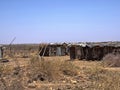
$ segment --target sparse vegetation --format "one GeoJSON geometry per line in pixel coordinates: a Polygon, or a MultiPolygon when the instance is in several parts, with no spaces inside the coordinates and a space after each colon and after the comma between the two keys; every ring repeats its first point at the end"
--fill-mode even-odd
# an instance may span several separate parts
{"type": "Polygon", "coordinates": [[[53,60],[42,60],[41,58],[37,57],[33,57],[30,61],[30,65],[29,63],[30,70],[31,78],[35,78],[33,79],[36,80],[38,79],[42,81],[47,80],[49,81],[54,80],[60,80],[63,75],[73,76],[77,75],[78,69],[73,63],[69,61],[53,60]]]}
{"type": "Polygon", "coordinates": [[[12,59],[10,57],[10,62],[4,63],[1,62],[0,65],[0,89],[3,90],[33,90],[31,89],[38,90],[84,90],[120,90],[120,70],[119,66],[120,64],[119,59],[120,61],[120,55],[116,55],[110,54],[104,57],[102,61],[79,61],[81,60],[70,61],[68,56],[59,57],[44,57],[42,58],[37,56],[35,52],[34,51],[31,55],[31,52],[29,57],[22,57],[24,51],[20,51],[22,52],[18,54],[20,57],[15,56],[16,54],[14,56],[12,59]]]}
{"type": "Polygon", "coordinates": [[[117,55],[113,54],[110,54],[106,55],[103,59],[103,63],[105,66],[114,67],[120,67],[120,54],[115,54],[117,55]]]}
{"type": "MultiPolygon", "coordinates": [[[[93,89],[98,90],[119,90],[120,88],[120,78],[119,80],[120,76],[120,72],[119,71],[109,70],[109,69],[92,67],[92,70],[89,68],[90,69],[89,72],[87,72],[87,76],[88,74],[89,79],[91,82],[91,84],[88,89],[92,90],[91,89],[95,90],[93,89]]],[[[86,70],[85,73],[87,71],[89,70],[86,70]]]]}

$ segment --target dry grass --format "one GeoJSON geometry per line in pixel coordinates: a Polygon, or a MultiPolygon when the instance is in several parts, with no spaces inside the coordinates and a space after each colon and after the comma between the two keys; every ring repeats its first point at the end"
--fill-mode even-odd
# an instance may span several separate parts
{"type": "Polygon", "coordinates": [[[22,71],[21,67],[18,67],[20,66],[16,64],[16,60],[15,59],[13,63],[12,61],[12,65],[11,62],[5,63],[0,63],[0,90],[24,90],[23,80],[22,79],[24,75],[23,74],[21,71],[22,71]],[[14,62],[15,65],[13,65],[14,62]]]}
{"type": "Polygon", "coordinates": [[[91,62],[87,61],[79,61],[81,62],[76,61],[75,63],[77,63],[80,67],[81,72],[83,72],[83,73],[87,79],[90,83],[88,87],[80,89],[81,90],[120,90],[120,68],[111,68],[107,67],[107,68],[102,65],[104,63],[101,61],[89,61],[91,62]]]}
{"type": "Polygon", "coordinates": [[[113,54],[110,54],[106,55],[103,59],[103,63],[105,66],[114,67],[120,67],[120,55],[119,54],[115,55],[113,54]]]}
{"type": "Polygon", "coordinates": [[[6,45],[6,47],[5,45],[6,49],[4,49],[4,53],[3,57],[6,58],[10,58],[11,56],[11,58],[15,57],[20,58],[29,58],[37,54],[38,53],[39,45],[40,44],[30,44],[32,45],[28,44],[29,45],[25,44],[15,44],[17,45],[12,45],[10,46],[6,45]],[[11,51],[10,49],[11,46],[11,51]]]}
{"type": "Polygon", "coordinates": [[[59,60],[60,59],[54,60],[42,60],[41,58],[37,57],[33,57],[30,61],[29,65],[30,71],[30,78],[33,78],[35,80],[40,79],[38,80],[44,81],[48,80],[49,81],[56,80],[60,80],[63,75],[65,75],[72,76],[77,75],[78,69],[72,62],[59,60]]]}
{"type": "Polygon", "coordinates": [[[3,90],[26,90],[33,90],[31,89],[37,90],[50,90],[51,88],[55,90],[120,90],[120,69],[119,67],[115,68],[111,67],[104,67],[103,62],[101,61],[81,61],[77,60],[73,61],[68,61],[69,57],[65,56],[66,57],[45,57],[44,60],[40,60],[42,59],[36,56],[31,57],[33,58],[17,58],[18,62],[19,65],[16,64],[17,61],[11,61],[7,63],[1,64],[0,65],[0,76],[1,74],[0,81],[0,89],[3,90]],[[28,87],[28,84],[35,84],[35,87],[33,88],[32,89],[28,87]],[[16,67],[20,66],[19,67],[19,68],[16,67]]]}
{"type": "Polygon", "coordinates": [[[86,70],[85,69],[85,74],[87,74],[87,77],[88,75],[90,82],[91,80],[91,84],[88,89],[93,90],[119,90],[120,88],[120,72],[116,71],[113,71],[108,69],[102,68],[101,68],[94,67],[90,68],[86,70]]]}

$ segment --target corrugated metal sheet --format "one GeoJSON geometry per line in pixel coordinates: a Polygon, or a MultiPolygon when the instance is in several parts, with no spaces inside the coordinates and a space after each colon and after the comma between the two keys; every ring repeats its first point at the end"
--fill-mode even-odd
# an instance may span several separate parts
{"type": "Polygon", "coordinates": [[[56,56],[61,56],[62,55],[61,48],[62,47],[57,47],[56,50],[57,48],[56,52],[56,56]]]}

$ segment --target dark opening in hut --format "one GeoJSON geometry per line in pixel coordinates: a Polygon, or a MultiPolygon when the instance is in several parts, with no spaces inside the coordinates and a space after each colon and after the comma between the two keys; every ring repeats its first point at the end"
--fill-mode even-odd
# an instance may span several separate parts
{"type": "Polygon", "coordinates": [[[0,59],[4,58],[3,57],[3,48],[1,44],[0,46],[0,59]]]}

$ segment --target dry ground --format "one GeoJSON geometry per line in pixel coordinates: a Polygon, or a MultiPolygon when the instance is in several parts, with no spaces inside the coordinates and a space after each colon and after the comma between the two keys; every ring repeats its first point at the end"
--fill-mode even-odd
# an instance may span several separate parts
{"type": "Polygon", "coordinates": [[[77,60],[71,61],[69,60],[69,56],[55,57],[45,57],[42,59],[35,56],[34,56],[30,58],[8,58],[9,60],[9,62],[5,63],[0,63],[0,90],[120,90],[120,68],[115,68],[107,67],[103,65],[102,61],[85,61],[77,60]]]}

